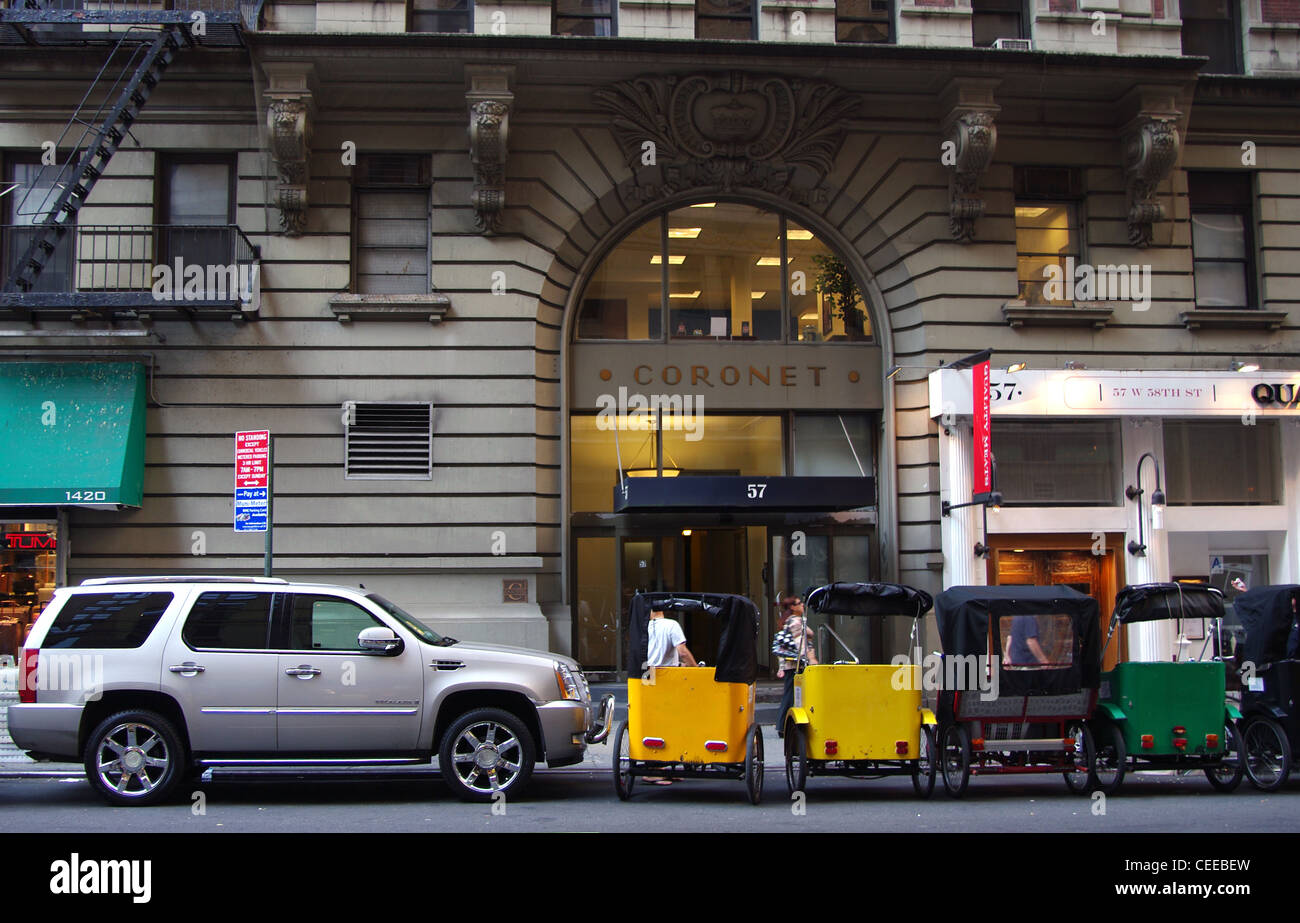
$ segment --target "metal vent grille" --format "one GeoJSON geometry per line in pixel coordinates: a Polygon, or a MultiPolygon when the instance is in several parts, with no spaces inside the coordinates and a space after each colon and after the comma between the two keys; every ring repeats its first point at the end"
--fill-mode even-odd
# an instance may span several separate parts
{"type": "Polygon", "coordinates": [[[432,479],[432,403],[398,403],[348,402],[344,405],[346,456],[345,477],[349,479],[432,479]]]}
{"type": "Polygon", "coordinates": [[[359,158],[359,184],[364,185],[397,186],[423,186],[429,183],[428,157],[420,154],[366,154],[359,158]]]}

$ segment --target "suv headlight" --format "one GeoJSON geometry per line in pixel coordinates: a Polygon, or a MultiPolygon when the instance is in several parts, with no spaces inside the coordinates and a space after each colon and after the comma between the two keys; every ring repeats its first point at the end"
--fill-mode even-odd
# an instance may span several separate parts
{"type": "Polygon", "coordinates": [[[553,664],[561,698],[579,701],[583,699],[581,685],[571,669],[564,664],[557,661],[553,664]]]}

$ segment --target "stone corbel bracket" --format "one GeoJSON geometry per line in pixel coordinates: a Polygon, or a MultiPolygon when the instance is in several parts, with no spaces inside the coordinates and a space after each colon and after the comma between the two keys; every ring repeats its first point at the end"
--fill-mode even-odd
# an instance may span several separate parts
{"type": "Polygon", "coordinates": [[[984,214],[985,203],[979,191],[980,179],[993,160],[997,142],[996,116],[1001,110],[992,97],[999,80],[956,78],[946,87],[942,99],[944,141],[940,160],[951,169],[949,188],[950,214],[950,230],[954,239],[966,243],[973,240],[975,221],[984,214]]]}
{"type": "Polygon", "coordinates": [[[1129,242],[1133,247],[1144,248],[1151,244],[1154,223],[1165,219],[1164,207],[1156,198],[1157,188],[1171,173],[1179,157],[1181,143],[1179,127],[1183,115],[1176,106],[1176,97],[1171,90],[1138,87],[1131,96],[1127,110],[1134,113],[1120,131],[1120,140],[1129,207],[1127,222],[1129,242]]]}
{"type": "Polygon", "coordinates": [[[514,95],[510,90],[515,68],[508,66],[466,66],[470,156],[474,171],[474,185],[471,194],[471,204],[474,210],[477,230],[484,235],[500,234],[505,200],[505,168],[508,156],[509,117],[513,107],[514,95]]]}
{"type": "Polygon", "coordinates": [[[267,103],[267,124],[270,152],[277,171],[277,185],[273,204],[279,212],[281,226],[287,236],[296,237],[306,230],[310,168],[311,132],[315,108],[313,89],[315,82],[313,65],[306,63],[269,62],[263,65],[271,87],[264,93],[267,103]]]}

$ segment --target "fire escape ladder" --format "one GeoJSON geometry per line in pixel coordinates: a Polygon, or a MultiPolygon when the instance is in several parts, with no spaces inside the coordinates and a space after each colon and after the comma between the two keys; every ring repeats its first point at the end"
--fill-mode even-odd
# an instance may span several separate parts
{"type": "Polygon", "coordinates": [[[20,212],[44,214],[37,232],[9,276],[4,291],[24,293],[32,291],[43,268],[69,230],[75,226],[77,215],[154,90],[185,39],[182,25],[165,25],[148,45],[129,33],[120,40],[63,132],[65,138],[80,125],[82,133],[49,193],[33,207],[29,207],[25,198],[19,207],[20,212]],[[129,49],[128,59],[96,111],[89,114],[90,100],[120,49],[129,49]],[[105,113],[114,91],[121,86],[111,109],[105,113]]]}

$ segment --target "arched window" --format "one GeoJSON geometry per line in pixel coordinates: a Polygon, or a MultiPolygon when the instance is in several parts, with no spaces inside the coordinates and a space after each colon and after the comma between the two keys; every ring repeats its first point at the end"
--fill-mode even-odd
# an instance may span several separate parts
{"type": "Polygon", "coordinates": [[[576,337],[581,340],[677,341],[736,340],[801,343],[871,340],[871,326],[865,303],[843,260],[812,232],[784,215],[740,203],[703,202],[667,211],[637,228],[610,251],[593,272],[580,299],[576,337]]]}

